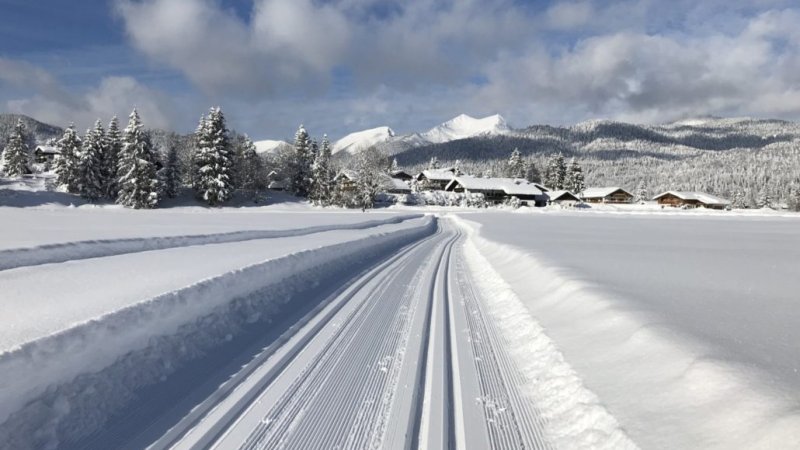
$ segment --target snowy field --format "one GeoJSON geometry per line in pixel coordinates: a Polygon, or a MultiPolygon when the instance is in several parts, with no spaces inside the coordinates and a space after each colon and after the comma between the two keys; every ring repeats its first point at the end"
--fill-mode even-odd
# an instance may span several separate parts
{"type": "Polygon", "coordinates": [[[800,220],[792,218],[562,213],[556,214],[515,214],[488,212],[461,216],[479,229],[479,248],[509,283],[582,380],[618,420],[634,441],[646,448],[796,448],[800,443],[800,346],[800,300],[800,220]]]}
{"type": "Polygon", "coordinates": [[[800,219],[632,210],[561,211],[554,208],[530,211],[396,208],[365,213],[276,203],[270,206],[213,210],[188,206],[151,211],[134,211],[111,207],[41,205],[36,208],[0,208],[2,239],[0,249],[0,448],[333,448],[790,448],[800,446],[800,378],[797,371],[800,314],[793,293],[800,292],[800,219]]]}

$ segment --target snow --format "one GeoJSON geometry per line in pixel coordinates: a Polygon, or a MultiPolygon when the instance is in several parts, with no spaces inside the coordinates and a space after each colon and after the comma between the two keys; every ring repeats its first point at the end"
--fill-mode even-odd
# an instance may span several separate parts
{"type": "Polygon", "coordinates": [[[498,114],[478,119],[464,114],[462,114],[450,120],[421,134],[422,138],[431,143],[442,143],[460,139],[482,135],[489,135],[504,134],[511,130],[503,117],[498,114]]]}
{"type": "Polygon", "coordinates": [[[538,188],[536,184],[523,179],[505,178],[483,178],[468,176],[456,176],[453,180],[458,183],[464,188],[468,190],[491,190],[502,191],[509,195],[527,195],[532,196],[537,195],[541,195],[542,191],[538,188]]]}
{"type": "Polygon", "coordinates": [[[705,193],[701,192],[670,191],[669,191],[656,195],[653,199],[657,199],[663,196],[670,194],[684,200],[693,200],[698,201],[706,205],[730,205],[731,202],[725,199],[705,193]]]}
{"type": "Polygon", "coordinates": [[[291,144],[285,141],[281,140],[262,140],[254,142],[254,143],[257,154],[269,154],[276,153],[283,149],[291,148],[291,144]]]}
{"type": "Polygon", "coordinates": [[[351,153],[388,141],[395,137],[395,132],[387,126],[383,126],[375,128],[351,133],[335,142],[332,148],[332,153],[337,153],[343,151],[351,153]]]}
{"type": "Polygon", "coordinates": [[[627,192],[623,189],[619,187],[594,187],[585,189],[580,195],[581,198],[603,198],[614,193],[615,192],[621,190],[627,192]]]}
{"type": "Polygon", "coordinates": [[[575,213],[537,214],[510,214],[497,212],[463,215],[468,221],[481,224],[476,246],[514,292],[587,387],[636,443],[647,448],[792,448],[800,445],[800,379],[798,375],[800,319],[796,299],[800,286],[797,276],[800,245],[797,219],[725,216],[612,215],[575,213]]]}
{"type": "Polygon", "coordinates": [[[309,288],[316,280],[329,280],[330,276],[432,233],[435,222],[430,217],[362,230],[336,230],[308,236],[176,248],[2,271],[4,295],[0,317],[6,319],[2,328],[0,363],[0,442],[30,442],[29,427],[36,427],[39,419],[62,426],[73,424],[66,433],[79,436],[101,425],[90,420],[124,399],[125,392],[152,381],[153,374],[167,374],[188,357],[185,347],[210,345],[217,340],[225,340],[242,325],[263,319],[295,291],[309,288]],[[117,386],[119,393],[109,392],[100,397],[79,394],[90,386],[117,386]],[[67,406],[63,411],[52,411],[47,404],[61,397],[67,406]],[[15,420],[2,422],[25,405],[15,420]]]}

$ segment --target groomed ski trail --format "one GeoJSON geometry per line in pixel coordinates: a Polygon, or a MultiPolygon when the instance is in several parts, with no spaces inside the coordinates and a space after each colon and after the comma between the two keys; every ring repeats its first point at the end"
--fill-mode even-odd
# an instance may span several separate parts
{"type": "Polygon", "coordinates": [[[341,449],[400,448],[484,449],[489,448],[549,448],[542,421],[535,408],[519,390],[522,383],[520,373],[504,349],[501,338],[483,310],[480,297],[472,287],[467,270],[461,260],[462,232],[447,220],[440,220],[440,231],[409,246],[360,277],[291,329],[273,347],[268,347],[150,448],[217,449],[337,448],[341,449]]]}

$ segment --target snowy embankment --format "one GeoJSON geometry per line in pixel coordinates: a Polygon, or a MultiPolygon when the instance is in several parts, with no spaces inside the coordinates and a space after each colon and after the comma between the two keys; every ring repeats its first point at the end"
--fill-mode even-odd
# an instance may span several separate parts
{"type": "MultiPolygon", "coordinates": [[[[636,443],[647,448],[795,448],[800,446],[800,418],[796,394],[791,390],[791,377],[783,370],[793,359],[795,341],[787,342],[791,329],[783,330],[796,314],[784,311],[787,286],[773,284],[760,290],[740,291],[753,280],[738,276],[738,255],[749,254],[749,266],[763,264],[765,270],[781,273],[780,267],[766,263],[781,258],[775,252],[733,239],[723,251],[709,244],[712,235],[733,237],[740,228],[730,221],[706,223],[679,218],[631,224],[629,219],[587,223],[589,218],[532,222],[530,217],[485,214],[460,220],[472,230],[467,252],[480,286],[498,292],[489,304],[510,339],[515,356],[525,362],[528,373],[541,381],[529,388],[544,414],[557,413],[551,425],[584,441],[573,427],[589,429],[596,439],[618,426],[636,443]],[[541,236],[530,233],[530,239],[508,234],[509,229],[537,230],[541,236]],[[750,305],[736,295],[757,299],[761,312],[749,311],[750,305]],[[696,236],[689,242],[682,242],[678,237],[696,236]],[[749,352],[762,351],[761,360],[749,352]],[[726,270],[715,270],[714,263],[726,270]]],[[[768,232],[764,239],[776,241],[768,232]]],[[[764,228],[764,221],[752,225],[764,228]]]]}
{"type": "MultiPolygon", "coordinates": [[[[433,233],[437,223],[431,216],[355,234],[348,240],[304,250],[235,269],[190,285],[164,293],[30,342],[0,354],[0,443],[11,448],[54,447],[87,435],[101,426],[108,416],[132,398],[136,389],[162,380],[182,365],[220,344],[230,340],[246,327],[256,324],[268,324],[271,316],[304,291],[322,283],[344,278],[396,249],[433,233]]],[[[23,267],[9,272],[30,270],[23,267]]]]}
{"type": "Polygon", "coordinates": [[[404,221],[421,217],[422,214],[392,216],[388,218],[354,223],[332,224],[293,229],[273,230],[252,230],[210,234],[93,240],[48,244],[25,248],[15,248],[0,250],[0,270],[43,264],[60,262],[163,249],[199,245],[215,244],[308,235],[333,230],[358,230],[376,227],[382,225],[400,223],[404,221]]]}
{"type": "Polygon", "coordinates": [[[546,432],[557,448],[633,449],[637,447],[628,437],[617,421],[603,406],[597,396],[586,388],[580,378],[565,360],[561,352],[526,308],[513,289],[503,279],[483,253],[494,250],[494,244],[481,238],[476,229],[478,225],[455,216],[455,220],[468,232],[464,248],[464,255],[477,289],[483,293],[488,313],[494,320],[506,346],[525,379],[522,389],[530,398],[543,418],[546,432]]]}

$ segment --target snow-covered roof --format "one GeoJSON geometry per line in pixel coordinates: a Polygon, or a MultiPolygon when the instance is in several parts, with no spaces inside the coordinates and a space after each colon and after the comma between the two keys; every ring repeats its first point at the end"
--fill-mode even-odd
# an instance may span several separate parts
{"type": "Polygon", "coordinates": [[[568,199],[570,198],[576,200],[580,200],[577,196],[571,192],[566,190],[560,190],[556,191],[546,192],[551,201],[555,201],[559,200],[568,199]]]}
{"type": "Polygon", "coordinates": [[[581,198],[604,198],[618,191],[621,191],[627,194],[633,196],[629,192],[619,187],[599,187],[595,188],[588,188],[584,190],[581,194],[581,198]]]}
{"type": "Polygon", "coordinates": [[[696,201],[708,205],[726,205],[730,204],[730,201],[707,193],[693,191],[668,191],[654,197],[653,200],[657,200],[667,195],[673,195],[685,201],[696,201]]]}
{"type": "Polygon", "coordinates": [[[43,153],[50,154],[56,154],[60,153],[58,147],[50,145],[38,145],[35,150],[35,151],[39,151],[43,153]]]}
{"type": "Polygon", "coordinates": [[[465,189],[473,191],[503,191],[506,195],[517,196],[521,195],[530,196],[541,195],[542,191],[538,188],[536,184],[523,179],[503,178],[481,178],[470,176],[457,176],[450,182],[446,188],[448,190],[457,183],[465,189]]]}
{"type": "Polygon", "coordinates": [[[450,170],[444,170],[438,169],[434,170],[429,168],[428,170],[423,170],[420,175],[423,176],[429,180],[436,181],[448,181],[454,179],[454,173],[450,170]]]}
{"type": "Polygon", "coordinates": [[[389,189],[397,191],[405,191],[410,192],[411,190],[410,186],[407,183],[400,179],[388,177],[387,185],[389,189]]]}

